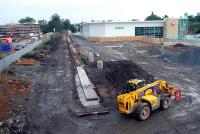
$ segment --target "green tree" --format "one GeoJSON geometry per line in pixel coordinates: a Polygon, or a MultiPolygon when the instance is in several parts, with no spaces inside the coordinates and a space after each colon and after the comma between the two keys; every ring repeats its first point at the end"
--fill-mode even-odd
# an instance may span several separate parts
{"type": "Polygon", "coordinates": [[[194,21],[199,22],[200,22],[200,14],[198,14],[194,17],[194,21]]]}
{"type": "Polygon", "coordinates": [[[60,20],[60,16],[58,14],[54,14],[53,16],[52,14],[50,21],[48,23],[49,27],[49,31],[52,32],[54,32],[54,28],[56,32],[62,32],[64,29],[64,25],[61,19],[60,20]]]}
{"type": "Polygon", "coordinates": [[[28,24],[26,23],[31,24],[32,24],[36,22],[37,21],[33,18],[28,16],[29,17],[21,18],[18,22],[21,24],[28,24]]]}
{"type": "Polygon", "coordinates": [[[152,12],[150,16],[147,16],[145,20],[147,21],[147,20],[151,21],[152,20],[162,20],[161,17],[160,17],[156,15],[152,12]]]}
{"type": "Polygon", "coordinates": [[[73,25],[71,25],[71,29],[70,29],[72,33],[76,33],[77,31],[76,27],[73,25]]]}
{"type": "Polygon", "coordinates": [[[76,24],[75,26],[77,31],[79,31],[80,33],[81,27],[81,22],[80,24],[76,24]]]}
{"type": "Polygon", "coordinates": [[[42,33],[46,33],[50,32],[50,29],[48,24],[44,25],[40,25],[40,26],[42,33]]]}
{"type": "Polygon", "coordinates": [[[190,24],[189,25],[189,31],[194,34],[200,33],[200,22],[194,22],[190,24]]]}
{"type": "Polygon", "coordinates": [[[188,16],[189,26],[189,33],[194,34],[200,33],[200,13],[196,13],[198,14],[195,16],[192,15],[188,16]]]}
{"type": "Polygon", "coordinates": [[[164,15],[162,19],[164,20],[165,19],[170,17],[168,15],[164,15]]]}
{"type": "Polygon", "coordinates": [[[71,28],[71,23],[69,19],[67,19],[63,21],[65,31],[66,30],[70,30],[71,28]]]}
{"type": "Polygon", "coordinates": [[[138,19],[133,19],[130,21],[138,21],[138,19]]]}
{"type": "Polygon", "coordinates": [[[194,22],[194,16],[193,15],[189,15],[188,18],[188,19],[190,23],[194,22]]]}
{"type": "Polygon", "coordinates": [[[49,32],[49,28],[48,21],[44,20],[39,20],[38,23],[40,26],[40,30],[41,28],[42,33],[48,33],[49,32]]]}
{"type": "Polygon", "coordinates": [[[39,19],[38,24],[43,25],[47,25],[48,23],[48,21],[44,20],[40,20],[39,19]]]}

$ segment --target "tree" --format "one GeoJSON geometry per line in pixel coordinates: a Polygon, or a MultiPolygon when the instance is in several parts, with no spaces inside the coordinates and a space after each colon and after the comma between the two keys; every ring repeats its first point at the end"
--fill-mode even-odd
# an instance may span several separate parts
{"type": "Polygon", "coordinates": [[[190,29],[189,28],[190,32],[191,32],[195,34],[200,33],[200,23],[199,22],[195,22],[189,25],[190,29]]]}
{"type": "Polygon", "coordinates": [[[41,28],[42,33],[48,33],[49,32],[49,28],[48,21],[44,20],[39,20],[38,23],[40,26],[40,30],[41,28]]]}
{"type": "Polygon", "coordinates": [[[169,18],[168,15],[164,15],[162,19],[165,20],[163,19],[169,18]]]}
{"type": "Polygon", "coordinates": [[[194,22],[194,16],[193,15],[189,15],[188,18],[188,19],[190,23],[194,22]]]}
{"type": "Polygon", "coordinates": [[[45,20],[40,20],[39,19],[38,24],[43,25],[47,25],[49,23],[45,20]]]}
{"type": "Polygon", "coordinates": [[[40,26],[42,33],[46,33],[50,32],[50,29],[48,24],[44,24],[46,25],[40,25],[40,26]]]}
{"type": "Polygon", "coordinates": [[[138,21],[138,19],[133,19],[130,21],[138,21]]]}
{"type": "Polygon", "coordinates": [[[77,31],[76,27],[73,25],[71,25],[71,31],[72,33],[76,33],[77,31]]]}
{"type": "Polygon", "coordinates": [[[151,20],[149,21],[154,20],[162,20],[161,17],[160,17],[156,15],[154,15],[153,11],[152,13],[149,17],[148,15],[145,20],[148,21],[146,20],[151,20]]]}
{"type": "Polygon", "coordinates": [[[194,18],[194,21],[199,22],[200,22],[200,15],[197,14],[194,18]]]}
{"type": "Polygon", "coordinates": [[[60,16],[58,14],[54,14],[53,16],[52,14],[50,21],[48,23],[49,27],[49,31],[52,32],[54,32],[54,28],[56,32],[62,32],[64,29],[64,25],[61,19],[60,20],[60,16]]]}
{"type": "Polygon", "coordinates": [[[31,17],[27,16],[29,17],[21,18],[18,22],[21,24],[32,24],[36,22],[36,20],[31,17]]]}
{"type": "Polygon", "coordinates": [[[80,24],[76,24],[75,26],[76,30],[80,32],[81,30],[81,22],[80,24]]]}
{"type": "Polygon", "coordinates": [[[70,30],[71,28],[71,23],[69,19],[67,19],[63,21],[65,31],[66,30],[70,30]]]}
{"type": "Polygon", "coordinates": [[[200,33],[200,13],[196,13],[198,14],[195,16],[192,15],[188,16],[189,26],[189,33],[194,34],[200,33]]]}

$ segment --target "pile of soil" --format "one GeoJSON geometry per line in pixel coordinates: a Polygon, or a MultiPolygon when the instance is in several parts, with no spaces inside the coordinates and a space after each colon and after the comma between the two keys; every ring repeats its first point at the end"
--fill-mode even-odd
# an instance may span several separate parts
{"type": "Polygon", "coordinates": [[[171,61],[174,57],[174,55],[173,54],[165,53],[166,54],[162,54],[159,58],[165,62],[171,62],[171,61]]]}
{"type": "Polygon", "coordinates": [[[160,59],[166,62],[169,62],[181,64],[185,66],[191,66],[200,67],[200,48],[192,48],[187,50],[186,50],[182,52],[173,54],[167,53],[164,54],[160,56],[160,59]]]}
{"type": "Polygon", "coordinates": [[[13,110],[17,109],[18,105],[22,105],[23,101],[24,102],[25,96],[27,95],[29,86],[31,82],[31,81],[26,80],[18,77],[10,76],[6,76],[8,77],[0,77],[0,121],[2,121],[6,120],[12,116],[12,112],[11,114],[10,111],[15,111],[13,110]]]}
{"type": "Polygon", "coordinates": [[[109,61],[104,61],[104,68],[102,69],[97,69],[95,65],[89,65],[85,66],[86,72],[89,78],[96,88],[95,89],[97,93],[100,98],[101,104],[107,108],[110,108],[110,110],[115,110],[117,109],[116,96],[119,94],[123,93],[124,90],[127,84],[125,83],[130,79],[136,79],[134,78],[140,79],[144,79],[149,83],[154,81],[154,77],[150,75],[145,71],[134,63],[126,60],[121,60],[123,61],[113,61],[107,62],[109,61]]]}
{"type": "Polygon", "coordinates": [[[39,61],[43,61],[48,59],[48,54],[51,52],[55,51],[57,49],[57,45],[56,45],[59,40],[60,42],[60,39],[56,39],[58,38],[54,39],[53,39],[48,42],[45,44],[37,48],[35,48],[33,52],[29,53],[26,54],[22,56],[22,58],[31,59],[37,60],[39,61]]]}
{"type": "Polygon", "coordinates": [[[131,79],[144,79],[148,82],[146,83],[150,83],[154,81],[154,77],[151,75],[150,75],[145,71],[137,65],[134,63],[130,61],[124,60],[121,61],[107,62],[104,63],[104,68],[107,70],[106,75],[107,80],[115,87],[119,89],[123,89],[126,85],[126,82],[131,79]]]}
{"type": "Polygon", "coordinates": [[[128,53],[134,53],[135,52],[135,48],[134,48],[133,44],[128,44],[128,43],[124,45],[120,48],[118,48],[119,50],[125,53],[126,53],[130,54],[128,53]]]}
{"type": "Polygon", "coordinates": [[[194,49],[190,49],[185,51],[181,53],[176,56],[174,56],[171,60],[172,62],[177,63],[188,66],[196,66],[200,67],[200,48],[192,48],[194,49]]]}
{"type": "Polygon", "coordinates": [[[148,49],[148,54],[151,55],[161,55],[162,53],[160,49],[161,48],[155,47],[151,47],[149,48],[148,49]]]}
{"type": "Polygon", "coordinates": [[[185,45],[180,43],[178,43],[172,46],[175,48],[181,48],[186,49],[190,47],[190,46],[185,45]]]}
{"type": "Polygon", "coordinates": [[[193,48],[195,47],[186,45],[183,44],[180,43],[176,44],[172,46],[167,46],[164,48],[170,52],[177,53],[178,52],[182,52],[188,49],[193,48]]]}

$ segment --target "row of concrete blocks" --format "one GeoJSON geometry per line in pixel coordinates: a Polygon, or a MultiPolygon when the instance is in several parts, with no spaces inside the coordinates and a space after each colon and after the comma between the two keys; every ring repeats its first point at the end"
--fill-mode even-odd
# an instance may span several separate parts
{"type": "Polygon", "coordinates": [[[84,107],[85,106],[92,106],[99,105],[99,98],[96,93],[94,89],[94,86],[90,81],[84,69],[80,66],[78,66],[77,69],[77,74],[75,78],[76,78],[76,84],[80,100],[84,107]]]}
{"type": "MultiPolygon", "coordinates": [[[[92,106],[98,106],[99,104],[99,98],[96,93],[94,89],[95,89],[94,85],[92,84],[87,75],[85,71],[82,66],[77,66],[76,64],[77,75],[76,73],[75,79],[77,90],[80,100],[84,107],[85,106],[89,107],[92,106]]],[[[71,43],[70,46],[70,48],[72,53],[76,53],[76,51],[73,47],[71,43]]],[[[73,57],[72,57],[72,58],[76,59],[73,57]]]]}

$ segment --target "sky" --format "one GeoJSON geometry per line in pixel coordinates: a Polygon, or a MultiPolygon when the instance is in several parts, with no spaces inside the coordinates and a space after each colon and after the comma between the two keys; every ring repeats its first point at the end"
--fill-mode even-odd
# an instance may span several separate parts
{"type": "Polygon", "coordinates": [[[49,20],[51,16],[55,13],[59,14],[62,19],[69,19],[73,23],[78,23],[83,21],[88,22],[92,20],[113,20],[126,21],[134,19],[144,20],[146,16],[150,15],[152,11],[157,15],[162,17],[166,14],[170,17],[177,18],[184,15],[185,11],[189,14],[196,15],[200,10],[200,0],[0,0],[0,24],[13,23],[17,23],[19,19],[28,16],[32,17],[37,20],[44,19],[49,20]]]}

